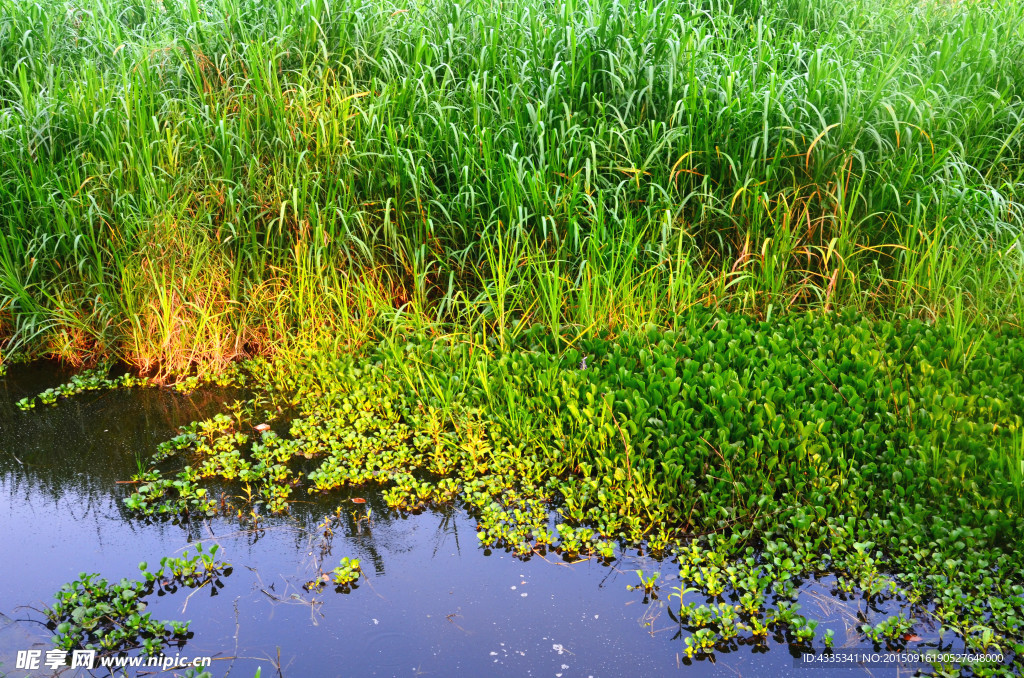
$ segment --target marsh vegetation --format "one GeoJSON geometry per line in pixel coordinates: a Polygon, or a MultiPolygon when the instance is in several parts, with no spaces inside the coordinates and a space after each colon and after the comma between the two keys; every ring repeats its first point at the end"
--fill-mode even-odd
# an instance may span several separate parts
{"type": "MultiPolygon", "coordinates": [[[[872,601],[900,601],[899,615],[858,629],[864,643],[901,648],[923,623],[936,622],[964,647],[1018,656],[1024,641],[1024,562],[1017,543],[1024,530],[1024,244],[1024,6],[1017,2],[643,1],[376,2],[103,0],[89,4],[0,0],[0,331],[4,361],[46,356],[98,370],[21,403],[25,410],[94,388],[217,381],[245,387],[246,396],[141,457],[124,508],[138,518],[229,516],[251,527],[312,495],[373,486],[392,510],[413,512],[458,501],[473,514],[481,543],[528,559],[538,554],[610,560],[628,546],[678,559],[680,584],[667,596],[695,658],[776,632],[795,645],[830,646],[792,598],[808,575],[835,576],[838,590],[872,601]],[[116,362],[140,376],[113,377],[106,368],[116,362]]],[[[316,573],[346,586],[360,578],[358,561],[316,573]]],[[[658,585],[641,570],[639,588],[652,595],[658,585]]],[[[975,671],[1013,672],[1012,664],[975,671]]]]}

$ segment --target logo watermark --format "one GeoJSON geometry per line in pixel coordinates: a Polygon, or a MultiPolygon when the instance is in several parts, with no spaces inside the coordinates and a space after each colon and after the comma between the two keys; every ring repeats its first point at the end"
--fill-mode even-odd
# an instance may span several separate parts
{"type": "Polygon", "coordinates": [[[56,670],[67,667],[92,669],[101,668],[158,668],[163,671],[182,668],[203,668],[211,666],[213,657],[205,656],[190,657],[182,655],[164,655],[142,656],[120,655],[99,656],[95,650],[74,650],[70,652],[57,649],[45,651],[41,650],[18,650],[15,669],[33,671],[45,669],[56,670]]]}

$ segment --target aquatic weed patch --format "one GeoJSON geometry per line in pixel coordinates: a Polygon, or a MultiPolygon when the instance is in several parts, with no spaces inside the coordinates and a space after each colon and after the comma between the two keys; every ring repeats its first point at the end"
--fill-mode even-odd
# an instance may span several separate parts
{"type": "Polygon", "coordinates": [[[23,398],[16,403],[17,407],[24,411],[34,408],[36,404],[53,405],[60,399],[80,394],[84,392],[108,389],[152,386],[156,385],[148,379],[128,373],[112,378],[108,377],[109,369],[105,368],[98,368],[83,371],[72,376],[69,381],[52,388],[47,389],[36,396],[23,398]]]}
{"type": "Polygon", "coordinates": [[[146,655],[156,655],[166,645],[174,643],[180,647],[190,637],[189,622],[155,620],[147,610],[146,598],[152,594],[163,595],[177,591],[179,587],[195,589],[208,585],[222,587],[221,578],[231,574],[230,564],[214,559],[219,548],[215,545],[205,552],[200,544],[196,544],[195,554],[161,558],[160,569],[150,572],[147,563],[140,563],[139,568],[144,576],[143,580],[121,580],[113,584],[97,574],[81,573],[76,581],[64,585],[56,595],[57,602],[46,611],[48,628],[55,632],[54,643],[62,650],[87,649],[110,654],[141,648],[146,655]]]}
{"type": "MultiPolygon", "coordinates": [[[[839,587],[872,600],[901,600],[916,618],[935,618],[972,648],[1020,652],[1024,577],[1014,540],[1023,526],[1016,478],[1005,474],[1015,458],[1021,426],[1024,353],[1018,333],[977,332],[972,356],[954,359],[955,333],[943,324],[876,322],[851,315],[791,316],[767,322],[712,311],[693,311],[670,330],[582,340],[576,348],[558,352],[558,339],[542,328],[524,330],[518,343],[503,351],[472,340],[418,338],[384,343],[368,358],[317,355],[304,362],[300,375],[285,362],[252,362],[251,375],[269,385],[288,377],[296,413],[286,438],[268,430],[250,444],[236,420],[225,417],[198,424],[210,438],[186,442],[176,482],[150,475],[127,503],[142,502],[142,511],[174,511],[204,477],[240,481],[274,510],[285,510],[296,488],[313,493],[377,484],[392,508],[415,511],[430,503],[461,499],[475,515],[482,546],[503,547],[524,557],[554,549],[566,558],[614,555],[614,543],[642,545],[655,552],[679,552],[682,591],[697,590],[710,601],[707,608],[679,604],[680,622],[703,633],[692,654],[704,653],[710,632],[727,645],[741,630],[752,640],[775,631],[806,645],[815,631],[793,600],[799,581],[811,573],[836,573],[839,587]]],[[[864,628],[865,638],[888,637],[885,629],[864,628]]]]}
{"type": "Polygon", "coordinates": [[[358,559],[351,559],[347,557],[343,557],[337,567],[332,570],[333,582],[340,587],[349,587],[362,576],[360,562],[358,559]]]}
{"type": "MultiPolygon", "coordinates": [[[[61,399],[72,397],[86,392],[124,388],[154,388],[162,385],[154,379],[127,372],[115,377],[110,377],[111,369],[108,365],[84,370],[71,376],[68,381],[43,391],[34,396],[21,398],[15,405],[24,412],[35,408],[37,404],[54,405],[61,399]]],[[[216,373],[183,375],[173,381],[171,388],[179,393],[186,393],[205,385],[213,384],[223,387],[243,387],[245,383],[245,375],[234,365],[216,373]]]]}

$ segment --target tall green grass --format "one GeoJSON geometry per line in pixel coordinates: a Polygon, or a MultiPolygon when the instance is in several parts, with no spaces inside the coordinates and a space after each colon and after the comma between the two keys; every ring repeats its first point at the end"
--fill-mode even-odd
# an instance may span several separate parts
{"type": "Polygon", "coordinates": [[[665,323],[693,304],[713,304],[766,317],[796,308],[856,307],[867,313],[1019,326],[1024,313],[1021,199],[1024,187],[1024,5],[1002,2],[788,0],[783,2],[469,0],[458,2],[158,0],[0,0],[0,326],[7,352],[46,352],[81,361],[110,355],[165,374],[218,366],[305,337],[340,336],[357,345],[396,317],[511,340],[518,328],[537,322],[585,334],[665,323]]]}

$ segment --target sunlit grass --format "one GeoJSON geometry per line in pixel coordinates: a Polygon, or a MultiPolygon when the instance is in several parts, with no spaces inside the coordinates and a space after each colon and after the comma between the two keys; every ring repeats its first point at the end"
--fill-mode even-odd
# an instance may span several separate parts
{"type": "Polygon", "coordinates": [[[855,307],[867,313],[1019,326],[1022,315],[1021,197],[1024,149],[1024,40],[1021,4],[795,0],[788,2],[565,2],[371,3],[106,0],[87,4],[0,0],[0,311],[7,352],[48,352],[74,361],[113,356],[167,376],[195,366],[204,371],[310,333],[379,335],[396,316],[451,332],[485,329],[504,343],[519,325],[573,326],[581,334],[662,324],[693,304],[712,304],[766,318],[795,309],[855,307]]]}

